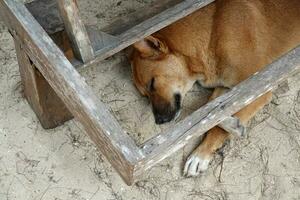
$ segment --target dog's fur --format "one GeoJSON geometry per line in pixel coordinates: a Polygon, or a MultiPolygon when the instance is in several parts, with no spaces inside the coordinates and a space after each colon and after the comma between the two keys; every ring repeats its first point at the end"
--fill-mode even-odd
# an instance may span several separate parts
{"type": "MultiPolygon", "coordinates": [[[[300,44],[300,0],[216,0],[215,2],[205,7],[181,20],[134,44],[134,50],[131,56],[134,82],[139,91],[144,95],[148,96],[152,105],[156,123],[160,124],[172,120],[178,112],[182,103],[182,99],[195,82],[199,82],[204,87],[215,88],[211,99],[215,98],[261,69],[288,51],[300,44]]],[[[201,144],[188,159],[185,166],[184,173],[189,176],[194,176],[207,169],[209,163],[215,151],[223,145],[229,134],[219,127],[213,127],[208,133],[201,144]]],[[[234,115],[244,124],[259,110],[270,101],[272,95],[270,91],[234,115]]]]}

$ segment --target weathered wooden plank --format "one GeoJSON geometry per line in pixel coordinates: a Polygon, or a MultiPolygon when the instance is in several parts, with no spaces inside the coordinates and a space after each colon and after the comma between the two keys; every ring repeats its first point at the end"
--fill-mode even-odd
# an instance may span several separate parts
{"type": "Polygon", "coordinates": [[[137,41],[163,28],[184,17],[205,6],[214,1],[212,0],[187,0],[189,1],[184,1],[178,4],[173,7],[166,10],[147,20],[139,24],[125,32],[120,35],[121,40],[125,41],[130,40],[127,42],[132,44],[137,41]],[[129,41],[133,39],[133,42],[129,41]]]}
{"type": "MultiPolygon", "coordinates": [[[[184,1],[174,0],[175,1],[168,0],[164,0],[157,5],[148,6],[144,9],[142,9],[133,14],[129,15],[128,19],[120,19],[113,23],[109,26],[104,29],[106,33],[111,33],[118,34],[113,42],[108,42],[106,46],[99,45],[100,49],[96,48],[95,53],[95,58],[89,62],[83,65],[77,66],[78,67],[87,67],[96,64],[102,60],[124,49],[129,46],[135,42],[140,40],[145,37],[161,29],[201,8],[214,1],[215,0],[188,0],[184,1]],[[126,31],[123,32],[127,27],[133,27],[126,31]],[[146,17],[150,17],[150,18],[146,20],[146,17]],[[140,23],[134,26],[132,26],[137,23],[140,23]],[[156,14],[161,11],[162,13],[156,14]],[[170,5],[176,5],[171,7],[170,5]],[[165,8],[169,8],[165,10],[165,8]]],[[[43,8],[50,8],[46,6],[37,6],[39,1],[41,5],[54,0],[39,0],[35,6],[32,4],[28,4],[32,13],[38,18],[50,18],[46,15],[40,15],[38,9],[43,8]]],[[[50,16],[55,13],[55,19],[59,19],[59,15],[54,11],[49,12],[50,16]]],[[[42,25],[48,20],[37,19],[42,25]]],[[[55,10],[56,8],[55,4],[52,5],[51,9],[55,10]]],[[[56,20],[57,24],[55,25],[60,25],[59,20],[56,20]]],[[[47,29],[52,30],[53,28],[49,27],[48,28],[46,24],[47,29]]],[[[93,39],[91,38],[92,44],[94,43],[93,39]]]]}
{"type": "Polygon", "coordinates": [[[97,99],[84,80],[65,57],[64,55],[28,11],[24,5],[16,0],[0,0],[0,15],[14,37],[20,41],[26,53],[42,74],[73,115],[81,123],[92,140],[113,166],[128,184],[132,183],[133,179],[132,174],[135,163],[143,157],[143,154],[128,135],[122,131],[121,127],[105,105],[97,99]]]}
{"type": "MultiPolygon", "coordinates": [[[[182,0],[158,0],[149,5],[145,6],[141,8],[136,11],[129,14],[125,17],[121,17],[114,20],[101,30],[106,33],[112,35],[118,35],[138,24],[173,6],[182,1],[182,0]]],[[[33,1],[29,3],[25,4],[28,9],[31,13],[45,30],[47,33],[52,34],[64,30],[64,24],[59,12],[57,2],[56,0],[36,0],[38,1],[33,1]]]]}
{"type": "Polygon", "coordinates": [[[73,118],[72,114],[68,110],[66,107],[46,81],[33,64],[22,48],[21,44],[15,40],[15,47],[19,65],[20,72],[22,83],[24,90],[24,94],[28,102],[36,114],[41,124],[45,129],[54,128],[73,118]]]}
{"type": "Polygon", "coordinates": [[[279,84],[283,80],[293,73],[300,71],[300,47],[298,47],[270,65],[235,87],[225,94],[213,100],[190,115],[165,132],[162,133],[145,142],[141,147],[144,151],[145,157],[135,169],[135,176],[139,176],[143,172],[184,146],[184,145],[205,133],[206,131],[219,124],[229,116],[231,116],[238,111],[279,84]]]}
{"type": "MultiPolygon", "coordinates": [[[[63,21],[59,11],[58,5],[56,0],[39,0],[35,1],[25,4],[25,5],[34,17],[49,35],[52,35],[61,32],[65,29],[63,21]]],[[[94,52],[112,43],[117,43],[118,38],[110,34],[107,34],[103,32],[98,30],[93,26],[85,26],[90,41],[94,52]]],[[[71,62],[75,67],[82,65],[82,62],[74,58],[71,62]]]]}
{"type": "Polygon", "coordinates": [[[106,58],[111,56],[138,41],[165,27],[182,18],[205,6],[214,1],[215,0],[186,0],[166,10],[143,22],[135,26],[122,34],[118,35],[119,41],[99,50],[95,52],[96,58],[85,64],[81,67],[85,67],[93,65],[106,58]]]}
{"type": "MultiPolygon", "coordinates": [[[[83,63],[79,60],[74,57],[74,55],[69,38],[64,30],[54,33],[50,34],[50,36],[54,41],[56,44],[61,43],[63,45],[59,46],[62,51],[65,52],[66,57],[68,58],[74,67],[79,68],[83,63]]],[[[102,48],[102,47],[112,43],[117,42],[117,38],[113,36],[96,30],[92,27],[86,26],[87,31],[89,38],[91,38],[93,42],[91,47],[95,50],[102,48]]]]}
{"type": "Polygon", "coordinates": [[[157,0],[152,3],[141,8],[136,11],[125,16],[115,20],[105,27],[104,26],[101,30],[107,33],[114,35],[119,35],[123,33],[137,25],[140,24],[154,16],[170,8],[183,1],[184,0],[157,0]]]}
{"type": "Polygon", "coordinates": [[[93,59],[94,57],[94,52],[88,35],[84,25],[80,17],[79,11],[77,5],[76,0],[57,0],[58,7],[65,26],[66,31],[71,41],[73,47],[73,51],[75,55],[75,57],[79,59],[85,63],[93,59]]]}

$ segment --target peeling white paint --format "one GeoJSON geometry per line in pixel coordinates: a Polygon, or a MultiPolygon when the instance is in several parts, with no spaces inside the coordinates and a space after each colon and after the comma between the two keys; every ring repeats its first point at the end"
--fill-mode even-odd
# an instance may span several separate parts
{"type": "Polygon", "coordinates": [[[71,81],[69,82],[69,86],[73,88],[73,89],[77,89],[76,88],[75,84],[71,81]]]}
{"type": "Polygon", "coordinates": [[[126,146],[122,145],[121,148],[122,153],[126,155],[129,155],[130,153],[130,151],[126,146]]]}
{"type": "Polygon", "coordinates": [[[212,119],[215,118],[216,115],[214,114],[209,113],[207,117],[208,119],[212,119]]]}
{"type": "Polygon", "coordinates": [[[65,7],[66,11],[70,12],[68,13],[73,13],[73,8],[71,4],[66,4],[65,7]]]}
{"type": "Polygon", "coordinates": [[[78,93],[79,96],[82,102],[86,105],[87,105],[87,107],[93,110],[97,110],[97,107],[94,101],[88,96],[86,97],[84,96],[80,93],[78,93]]]}
{"type": "Polygon", "coordinates": [[[164,137],[160,137],[162,136],[158,137],[161,139],[158,140],[158,144],[161,144],[165,142],[166,140],[166,138],[164,137]]]}
{"type": "Polygon", "coordinates": [[[248,98],[245,102],[247,104],[251,102],[254,98],[254,96],[252,96],[248,98]]]}
{"type": "Polygon", "coordinates": [[[192,135],[188,135],[190,136],[187,136],[185,140],[187,141],[188,140],[192,138],[192,135]]]}
{"type": "MultiPolygon", "coordinates": [[[[138,152],[141,157],[141,158],[145,158],[145,156],[142,150],[139,150],[138,152]]],[[[137,159],[139,159],[138,157],[137,159]]]]}
{"type": "Polygon", "coordinates": [[[266,88],[270,88],[271,86],[271,84],[268,84],[264,87],[266,88]]]}
{"type": "Polygon", "coordinates": [[[76,36],[77,40],[82,41],[85,39],[85,34],[84,36],[83,32],[79,31],[77,33],[76,31],[76,36]]]}
{"type": "Polygon", "coordinates": [[[199,123],[204,124],[207,122],[207,119],[204,119],[199,123]]]}
{"type": "Polygon", "coordinates": [[[149,164],[149,165],[153,163],[155,161],[151,160],[146,163],[149,164]]]}

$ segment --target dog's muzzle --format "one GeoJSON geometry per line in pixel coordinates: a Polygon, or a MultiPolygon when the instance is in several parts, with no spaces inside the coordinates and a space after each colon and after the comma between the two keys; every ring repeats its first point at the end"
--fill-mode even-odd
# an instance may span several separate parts
{"type": "Polygon", "coordinates": [[[180,113],[181,103],[181,95],[179,94],[175,94],[174,97],[174,104],[172,101],[172,103],[164,101],[160,101],[159,103],[153,102],[152,103],[152,108],[156,124],[161,124],[172,121],[174,119],[178,117],[180,113]]]}

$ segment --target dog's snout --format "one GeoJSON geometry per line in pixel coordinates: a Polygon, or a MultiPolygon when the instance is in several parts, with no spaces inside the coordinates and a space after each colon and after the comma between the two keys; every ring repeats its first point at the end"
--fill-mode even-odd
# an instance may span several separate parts
{"type": "Polygon", "coordinates": [[[176,112],[172,107],[170,104],[166,104],[163,106],[152,104],[154,117],[155,119],[155,123],[158,124],[162,124],[171,121],[174,117],[176,112]]]}
{"type": "Polygon", "coordinates": [[[159,115],[155,115],[155,123],[157,124],[161,124],[171,121],[171,118],[168,118],[164,116],[159,115]]]}
{"type": "Polygon", "coordinates": [[[157,97],[154,99],[156,100],[155,102],[153,97],[151,102],[152,104],[153,112],[156,124],[161,124],[172,121],[178,113],[180,109],[181,100],[181,96],[180,94],[176,94],[175,93],[174,98],[171,102],[169,102],[157,97]]]}

